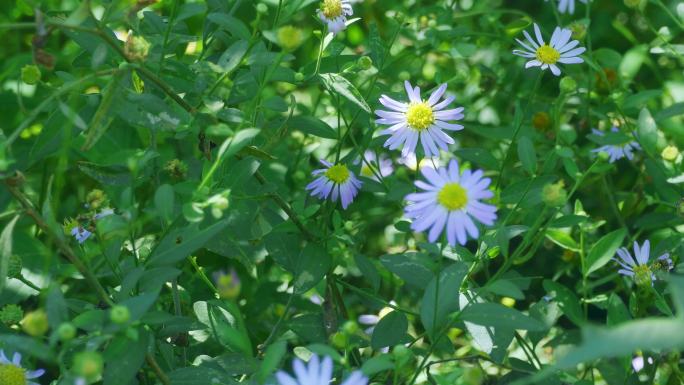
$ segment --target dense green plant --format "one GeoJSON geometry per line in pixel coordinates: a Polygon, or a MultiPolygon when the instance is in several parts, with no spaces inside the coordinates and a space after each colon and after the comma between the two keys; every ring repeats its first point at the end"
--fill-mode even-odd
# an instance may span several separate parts
{"type": "Polygon", "coordinates": [[[53,384],[279,384],[283,385],[366,384],[684,384],[684,279],[681,272],[684,167],[679,149],[684,143],[684,3],[673,0],[575,1],[429,0],[13,0],[0,3],[0,83],[0,222],[0,385],[53,384]]]}

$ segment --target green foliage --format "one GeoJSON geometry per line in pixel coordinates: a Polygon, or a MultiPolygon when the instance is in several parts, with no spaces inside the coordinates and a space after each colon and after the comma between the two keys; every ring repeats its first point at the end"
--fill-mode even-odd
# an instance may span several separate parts
{"type": "Polygon", "coordinates": [[[684,384],[684,283],[682,277],[684,102],[684,5],[674,0],[628,1],[502,0],[355,1],[344,25],[323,21],[317,10],[336,11],[337,0],[43,0],[18,0],[0,3],[0,85],[0,350],[9,358],[22,353],[21,371],[0,361],[1,378],[46,369],[36,383],[125,385],[280,384],[295,360],[311,361],[313,354],[335,361],[330,378],[302,381],[296,385],[367,384],[446,385],[521,384],[684,384]],[[358,180],[358,195],[342,189],[320,199],[316,178],[336,186],[358,180]],[[550,39],[557,25],[577,44],[561,53],[550,39]],[[401,157],[403,141],[420,134],[413,159],[401,157]],[[548,47],[538,49],[523,32],[537,39],[536,25],[548,47]],[[428,134],[445,143],[432,157],[428,134]],[[419,88],[420,100],[410,100],[404,82],[419,88]],[[444,84],[446,93],[435,101],[429,97],[444,84]],[[542,69],[532,59],[559,66],[542,69]],[[556,61],[555,54],[582,58],[556,61]],[[453,96],[440,112],[435,105],[453,96]],[[445,169],[455,159],[460,170],[445,169]]]}

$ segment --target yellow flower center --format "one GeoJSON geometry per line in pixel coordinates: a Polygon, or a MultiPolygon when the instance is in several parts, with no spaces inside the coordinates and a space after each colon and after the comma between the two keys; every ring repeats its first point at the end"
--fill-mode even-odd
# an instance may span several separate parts
{"type": "Polygon", "coordinates": [[[25,385],[27,384],[25,372],[23,368],[10,364],[0,364],[0,384],[5,385],[25,385]]]}
{"type": "Polygon", "coordinates": [[[447,183],[439,192],[437,197],[437,201],[443,206],[449,210],[452,211],[461,209],[467,205],[468,199],[466,190],[458,183],[447,183]]]}
{"type": "Polygon", "coordinates": [[[418,131],[424,130],[434,123],[435,119],[433,111],[431,107],[425,102],[421,102],[419,103],[411,103],[406,114],[406,118],[408,123],[410,127],[418,131]]]}
{"type": "Polygon", "coordinates": [[[651,281],[652,273],[650,267],[647,265],[638,265],[633,267],[634,274],[634,279],[637,285],[644,286],[651,286],[651,281]]]}
{"type": "Polygon", "coordinates": [[[323,0],[321,8],[321,11],[326,18],[331,20],[336,18],[342,15],[343,10],[342,5],[342,0],[323,0]]]}
{"type": "Polygon", "coordinates": [[[331,167],[325,172],[325,176],[330,180],[338,184],[342,184],[342,183],[346,182],[350,175],[349,171],[345,165],[338,164],[331,167]]]}
{"type": "Polygon", "coordinates": [[[540,61],[545,64],[555,64],[560,58],[560,53],[556,49],[552,47],[547,44],[540,46],[536,51],[536,58],[540,61]]]}

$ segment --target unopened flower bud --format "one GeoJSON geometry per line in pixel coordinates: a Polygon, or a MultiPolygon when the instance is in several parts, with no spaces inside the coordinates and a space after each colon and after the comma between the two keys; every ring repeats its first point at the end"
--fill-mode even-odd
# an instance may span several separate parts
{"type": "Polygon", "coordinates": [[[49,324],[47,315],[45,311],[40,309],[27,313],[21,322],[22,329],[29,335],[34,337],[38,337],[43,335],[47,332],[49,328],[49,324]]]}
{"type": "Polygon", "coordinates": [[[564,183],[562,180],[557,183],[553,184],[547,184],[543,187],[542,194],[542,199],[545,204],[550,207],[557,207],[563,205],[567,200],[567,193],[564,187],[564,183]]]}
{"type": "Polygon", "coordinates": [[[130,319],[130,312],[128,308],[124,305],[116,305],[111,308],[110,313],[110,317],[111,321],[117,324],[123,324],[127,323],[130,319]]]}
{"type": "Polygon", "coordinates": [[[133,36],[131,33],[128,37],[124,47],[124,51],[126,55],[130,60],[137,61],[143,61],[146,59],[149,52],[150,44],[144,37],[140,36],[133,36]]]}
{"type": "Polygon", "coordinates": [[[100,377],[102,373],[104,364],[102,356],[96,352],[86,351],[78,353],[74,356],[73,367],[74,372],[81,377],[82,377],[89,381],[93,381],[100,377]]]}
{"type": "Polygon", "coordinates": [[[76,336],[77,331],[74,325],[70,323],[66,322],[59,325],[57,329],[57,335],[60,340],[64,342],[71,340],[76,336]]]}
{"type": "Polygon", "coordinates": [[[30,85],[34,85],[38,83],[41,79],[41,72],[38,66],[34,65],[27,65],[22,68],[21,73],[21,78],[23,82],[30,85]]]}
{"type": "Polygon", "coordinates": [[[571,76],[566,76],[561,79],[559,86],[562,93],[571,93],[576,91],[577,87],[577,83],[574,78],[570,77],[571,76]]]}
{"type": "Polygon", "coordinates": [[[257,12],[261,14],[265,14],[268,12],[268,8],[266,4],[260,3],[256,6],[256,8],[257,12]]]}
{"type": "Polygon", "coordinates": [[[229,275],[222,271],[214,274],[214,278],[216,283],[216,288],[218,292],[220,298],[225,299],[233,300],[239,297],[241,289],[241,281],[235,270],[231,269],[229,275]]]}
{"type": "Polygon", "coordinates": [[[675,146],[667,146],[661,153],[662,158],[667,161],[674,162],[677,158],[679,156],[679,152],[677,147],[675,146]]]}
{"type": "Polygon", "coordinates": [[[371,68],[373,64],[373,63],[372,59],[368,56],[362,56],[357,60],[357,64],[359,68],[363,70],[367,70],[371,68]]]}
{"type": "Polygon", "coordinates": [[[277,39],[278,43],[281,47],[287,51],[292,51],[299,47],[303,40],[303,34],[300,29],[290,25],[282,27],[278,29],[277,34],[277,39]]]}
{"type": "Polygon", "coordinates": [[[535,113],[532,118],[532,123],[535,128],[539,130],[544,131],[550,128],[551,124],[551,120],[549,114],[543,111],[538,111],[540,112],[535,113]]]}

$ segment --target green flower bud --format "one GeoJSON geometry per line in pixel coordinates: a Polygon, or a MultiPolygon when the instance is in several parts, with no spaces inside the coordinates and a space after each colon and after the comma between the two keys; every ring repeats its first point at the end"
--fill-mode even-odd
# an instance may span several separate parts
{"type": "Polygon", "coordinates": [[[567,193],[564,187],[564,182],[561,180],[560,182],[553,184],[548,184],[543,187],[542,194],[542,199],[545,204],[550,207],[557,207],[562,205],[566,203],[567,199],[567,193]]]}
{"type": "Polygon", "coordinates": [[[662,158],[667,161],[672,162],[674,162],[677,158],[679,156],[679,152],[677,147],[675,146],[667,146],[661,153],[662,158]]]}
{"type": "Polygon", "coordinates": [[[64,342],[68,341],[73,339],[76,335],[77,330],[73,324],[66,322],[68,323],[61,323],[57,329],[57,335],[60,340],[64,342]]]}
{"type": "Polygon", "coordinates": [[[174,159],[169,161],[165,164],[164,170],[168,173],[174,178],[179,179],[184,179],[186,176],[188,170],[188,166],[182,161],[178,159],[174,159]]]}
{"type": "Polygon", "coordinates": [[[347,321],[343,324],[342,329],[342,331],[348,335],[352,335],[356,334],[359,330],[359,328],[358,324],[354,321],[347,321]]]}
{"type": "Polygon", "coordinates": [[[3,307],[0,311],[0,322],[5,325],[9,326],[17,324],[21,321],[24,316],[23,310],[18,305],[14,304],[8,304],[3,307]]]}
{"type": "Polygon", "coordinates": [[[357,61],[357,65],[360,69],[365,70],[367,70],[371,68],[373,64],[373,62],[371,58],[367,56],[361,56],[357,61]]]}
{"type": "Polygon", "coordinates": [[[336,332],[331,338],[331,342],[333,346],[339,349],[345,349],[347,348],[349,343],[349,339],[347,334],[340,332],[336,332]]]}
{"type": "Polygon", "coordinates": [[[587,31],[587,27],[584,23],[578,22],[574,22],[569,26],[572,33],[572,38],[578,40],[583,40],[586,35],[587,31]]]}
{"type": "Polygon", "coordinates": [[[131,60],[136,61],[143,61],[147,58],[151,44],[142,36],[137,36],[129,35],[125,44],[124,48],[124,52],[126,56],[131,60]]]}
{"type": "Polygon", "coordinates": [[[265,14],[268,12],[268,8],[266,4],[260,3],[256,6],[256,8],[257,12],[261,14],[265,14]]]}
{"type": "Polygon", "coordinates": [[[73,367],[73,372],[89,381],[93,381],[99,378],[102,373],[104,364],[102,356],[96,352],[87,351],[78,353],[74,356],[73,367]]]}
{"type": "Polygon", "coordinates": [[[34,65],[27,65],[22,68],[21,73],[21,78],[23,82],[30,85],[34,85],[38,83],[41,79],[41,72],[38,66],[34,65]]]}
{"type": "Polygon", "coordinates": [[[11,255],[8,261],[7,276],[10,278],[20,278],[22,269],[22,260],[20,256],[16,255],[11,255]]]}
{"type": "Polygon", "coordinates": [[[130,312],[128,308],[124,305],[116,305],[111,308],[110,313],[110,317],[111,321],[117,324],[123,324],[127,323],[130,319],[130,312]]]}
{"type": "Polygon", "coordinates": [[[20,323],[24,331],[31,336],[36,337],[42,336],[47,332],[49,328],[49,324],[47,315],[45,311],[41,309],[31,312],[27,313],[20,323]]]}
{"type": "Polygon", "coordinates": [[[108,203],[108,199],[106,195],[103,191],[98,189],[94,189],[87,194],[86,199],[87,204],[89,209],[96,210],[108,203]]]}
{"type": "Polygon", "coordinates": [[[298,73],[295,73],[294,78],[296,82],[300,82],[304,80],[304,74],[300,72],[296,72],[298,73]]]}
{"type": "Polygon", "coordinates": [[[231,269],[229,275],[224,272],[218,272],[214,274],[214,278],[216,282],[216,288],[218,292],[220,298],[225,299],[233,300],[239,297],[241,289],[241,281],[235,270],[231,269]]]}
{"type": "Polygon", "coordinates": [[[277,34],[277,39],[278,43],[281,47],[287,51],[292,51],[299,47],[303,40],[303,34],[300,29],[290,25],[282,27],[278,29],[277,34]]]}
{"type": "Polygon", "coordinates": [[[566,93],[571,93],[576,91],[577,87],[577,83],[573,78],[569,76],[566,76],[561,79],[560,84],[560,88],[561,92],[566,93]]]}

